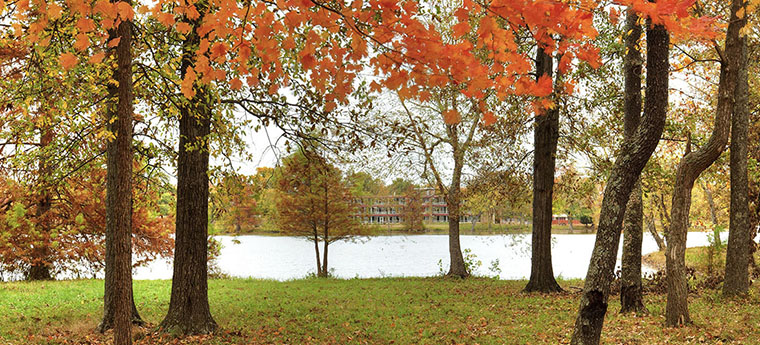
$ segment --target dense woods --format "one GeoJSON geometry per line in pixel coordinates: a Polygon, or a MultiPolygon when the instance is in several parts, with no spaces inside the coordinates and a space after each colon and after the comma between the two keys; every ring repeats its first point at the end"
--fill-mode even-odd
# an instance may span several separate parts
{"type": "Polygon", "coordinates": [[[172,270],[166,313],[157,331],[182,337],[215,334],[226,328],[214,318],[209,281],[219,235],[265,234],[303,237],[313,245],[317,278],[331,277],[331,244],[375,235],[445,233],[447,246],[438,266],[447,279],[464,284],[482,263],[467,248],[462,234],[529,233],[531,266],[522,292],[529,298],[551,299],[567,288],[554,270],[556,234],[583,232],[595,236],[583,288],[569,291],[577,302],[577,315],[564,334],[572,344],[600,344],[612,294],[619,294],[623,318],[648,312],[647,293],[667,295],[662,313],[667,327],[691,325],[689,295],[703,284],[739,301],[751,298],[760,210],[758,44],[758,0],[695,1],[413,0],[144,1],[132,0],[0,0],[0,280],[102,279],[102,317],[90,326],[102,333],[112,329],[113,344],[132,344],[143,336],[132,328],[145,323],[132,281],[135,268],[170,258],[172,270]],[[644,287],[642,261],[645,238],[651,237],[665,257],[658,288],[644,287]],[[693,230],[709,234],[706,279],[687,265],[687,238],[693,230]],[[615,268],[621,239],[623,251],[619,276],[615,268]],[[728,228],[726,246],[720,235],[728,228]]]}

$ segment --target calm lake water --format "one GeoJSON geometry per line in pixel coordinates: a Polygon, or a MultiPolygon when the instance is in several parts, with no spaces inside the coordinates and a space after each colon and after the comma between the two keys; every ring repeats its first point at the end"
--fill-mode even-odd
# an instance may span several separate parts
{"type": "MultiPolygon", "coordinates": [[[[433,276],[448,268],[448,237],[444,235],[410,235],[406,236],[377,236],[354,242],[337,242],[329,246],[329,266],[335,276],[342,278],[355,278],[417,276],[433,276]]],[[[283,280],[302,278],[317,270],[313,243],[299,237],[252,236],[217,236],[224,246],[217,263],[222,272],[237,277],[247,277],[283,280]]],[[[501,279],[528,279],[530,271],[531,234],[505,235],[461,235],[461,245],[463,249],[469,249],[475,260],[483,263],[474,274],[492,276],[496,274],[488,268],[497,260],[501,279]]],[[[562,235],[553,235],[553,265],[555,276],[566,278],[585,278],[595,239],[595,234],[562,235]]],[[[171,279],[172,269],[170,260],[160,260],[135,270],[134,279],[171,279]]],[[[688,247],[708,245],[707,233],[689,232],[687,243],[688,247]]],[[[645,234],[643,245],[643,254],[657,251],[657,246],[650,234],[645,234]]],[[[620,263],[621,248],[618,253],[618,267],[620,263]]],[[[728,234],[724,232],[720,235],[725,240],[728,234]]]]}

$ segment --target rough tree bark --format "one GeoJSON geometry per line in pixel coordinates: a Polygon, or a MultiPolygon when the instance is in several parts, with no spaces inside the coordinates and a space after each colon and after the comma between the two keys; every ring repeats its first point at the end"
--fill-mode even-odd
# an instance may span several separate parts
{"type": "Polygon", "coordinates": [[[620,236],[620,228],[623,221],[625,206],[636,182],[660,139],[664,125],[668,101],[669,33],[662,25],[649,25],[647,32],[647,68],[644,114],[635,137],[624,140],[621,150],[610,175],[604,194],[595,244],[585,282],[571,343],[578,345],[597,345],[599,341],[606,312],[610,286],[613,276],[620,236]]]}
{"type": "MultiPolygon", "coordinates": [[[[209,87],[195,84],[195,97],[181,102],[179,123],[180,131],[177,180],[176,231],[172,287],[169,310],[160,327],[166,330],[176,330],[185,334],[208,334],[216,330],[217,325],[211,314],[208,301],[208,214],[209,180],[208,176],[209,154],[208,137],[210,133],[212,110],[214,99],[209,87]]],[[[188,22],[193,28],[183,44],[181,74],[183,78],[187,72],[194,64],[194,59],[200,40],[197,30],[205,16],[208,4],[204,1],[194,4],[201,16],[188,22]]]]}
{"type": "MultiPolygon", "coordinates": [[[[557,144],[559,135],[559,107],[554,107],[535,119],[536,123],[534,130],[533,202],[532,247],[531,270],[529,281],[523,291],[548,293],[563,291],[554,278],[552,263],[551,248],[552,205],[557,144]]],[[[553,72],[553,62],[552,57],[539,47],[536,58],[536,69],[538,78],[545,75],[552,78],[553,72]]]]}
{"type": "Polygon", "coordinates": [[[731,189],[729,237],[728,242],[723,292],[725,296],[746,296],[749,292],[749,269],[753,237],[750,223],[748,173],[748,140],[749,118],[748,99],[749,95],[746,36],[739,37],[742,53],[735,95],[731,126],[730,161],[730,177],[731,189]]]}
{"type": "Polygon", "coordinates": [[[679,163],[676,174],[671,207],[671,224],[667,236],[668,249],[666,253],[667,287],[668,292],[666,308],[666,324],[671,327],[691,323],[688,308],[688,290],[685,266],[685,252],[692,192],[694,184],[699,175],[713,163],[726,148],[730,129],[730,119],[733,108],[733,101],[738,73],[739,62],[742,52],[742,47],[739,38],[739,31],[742,26],[735,13],[742,7],[742,0],[733,0],[731,8],[731,19],[727,31],[725,52],[721,58],[721,67],[718,91],[718,100],[714,123],[713,131],[706,145],[695,151],[690,152],[690,143],[687,142],[686,154],[679,163]]]}
{"type": "Polygon", "coordinates": [[[109,87],[109,93],[114,98],[108,115],[116,120],[107,125],[116,138],[107,143],[106,220],[106,274],[104,304],[104,320],[113,325],[114,331],[114,344],[118,345],[131,344],[131,327],[133,312],[131,249],[132,203],[132,172],[133,152],[132,145],[133,123],[133,92],[131,47],[132,35],[132,22],[122,21],[116,29],[109,32],[110,37],[120,39],[115,51],[117,62],[114,78],[118,83],[109,87]]]}
{"type": "MultiPolygon", "coordinates": [[[[641,264],[643,233],[643,208],[641,184],[638,179],[628,200],[624,217],[623,228],[624,235],[622,259],[621,288],[621,313],[632,312],[645,312],[646,308],[643,303],[641,275],[641,264]]],[[[631,138],[635,135],[641,119],[642,102],[641,97],[641,77],[643,60],[640,51],[639,43],[642,33],[642,29],[638,23],[639,17],[632,11],[628,11],[624,32],[628,33],[625,40],[624,75],[625,79],[624,100],[624,138],[631,138]]]]}

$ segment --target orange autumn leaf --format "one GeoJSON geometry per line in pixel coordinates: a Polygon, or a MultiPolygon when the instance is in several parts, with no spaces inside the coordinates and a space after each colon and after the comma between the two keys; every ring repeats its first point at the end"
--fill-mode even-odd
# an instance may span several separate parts
{"type": "Polygon", "coordinates": [[[47,9],[47,13],[49,18],[54,20],[60,18],[62,14],[62,7],[59,5],[55,3],[49,3],[47,9]]]}
{"type": "Polygon", "coordinates": [[[87,35],[83,33],[79,33],[76,37],[76,39],[74,45],[73,45],[75,49],[79,51],[83,51],[87,49],[88,48],[90,43],[87,35]]]}
{"type": "Polygon", "coordinates": [[[111,48],[118,46],[119,43],[121,39],[122,38],[118,37],[113,39],[108,42],[108,47],[111,48]]]}
{"type": "Polygon", "coordinates": [[[485,126],[489,126],[493,124],[497,121],[497,119],[493,113],[494,112],[485,112],[483,115],[483,121],[485,126]]]}
{"type": "Polygon", "coordinates": [[[545,97],[549,96],[552,92],[552,78],[547,75],[542,75],[538,80],[534,87],[532,89],[532,94],[537,97],[545,97]]]}
{"type": "Polygon", "coordinates": [[[178,22],[175,27],[177,31],[183,34],[185,34],[189,33],[192,28],[191,25],[185,22],[178,22]]]}
{"type": "Polygon", "coordinates": [[[95,29],[95,24],[93,20],[88,18],[83,17],[79,19],[78,20],[76,26],[81,32],[89,33],[95,29]]]}
{"type": "Polygon", "coordinates": [[[104,52],[100,52],[91,56],[88,61],[93,64],[101,63],[105,56],[105,54],[104,52]]]}
{"type": "Polygon", "coordinates": [[[72,68],[78,63],[78,59],[74,54],[66,52],[66,53],[61,54],[59,57],[59,63],[64,69],[68,70],[72,68]]]}
{"type": "Polygon", "coordinates": [[[456,124],[460,122],[460,115],[458,111],[454,109],[449,109],[443,112],[444,123],[451,125],[456,124]]]}
{"type": "Polygon", "coordinates": [[[234,90],[239,90],[241,89],[243,85],[242,81],[238,78],[235,78],[230,81],[230,87],[234,90]]]}
{"type": "Polygon", "coordinates": [[[125,2],[121,1],[123,2],[118,2],[116,6],[119,17],[125,20],[133,20],[134,16],[134,11],[132,7],[129,3],[125,2]]]}

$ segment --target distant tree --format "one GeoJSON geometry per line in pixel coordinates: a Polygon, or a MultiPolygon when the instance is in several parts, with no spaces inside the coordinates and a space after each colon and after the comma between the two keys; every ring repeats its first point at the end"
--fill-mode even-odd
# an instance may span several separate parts
{"type": "Polygon", "coordinates": [[[364,172],[350,172],[346,178],[351,187],[351,191],[354,195],[361,196],[374,196],[386,193],[386,187],[382,180],[375,178],[371,174],[364,172]]]}
{"type": "Polygon", "coordinates": [[[258,200],[260,196],[260,187],[256,185],[256,176],[233,175],[229,175],[222,178],[216,185],[212,186],[210,192],[213,212],[209,212],[213,222],[219,222],[225,231],[231,231],[235,233],[239,233],[251,230],[260,224],[261,220],[258,204],[258,200]]]}
{"type": "Polygon", "coordinates": [[[404,194],[405,198],[405,202],[402,208],[401,216],[408,231],[421,232],[424,230],[424,208],[422,194],[420,190],[411,185],[409,185],[404,194]]]}
{"type": "Polygon", "coordinates": [[[352,201],[352,196],[338,169],[327,162],[325,158],[313,152],[306,150],[294,154],[284,160],[280,178],[276,187],[277,193],[277,209],[276,224],[284,234],[307,237],[314,243],[318,277],[328,277],[328,254],[329,244],[337,241],[350,239],[361,230],[359,224],[353,216],[355,210],[352,201]],[[320,257],[320,242],[324,245],[321,259],[320,257]]]}
{"type": "Polygon", "coordinates": [[[407,180],[403,178],[397,178],[392,181],[390,185],[387,187],[390,193],[396,195],[401,195],[407,193],[410,188],[416,187],[412,181],[407,180]]]}

